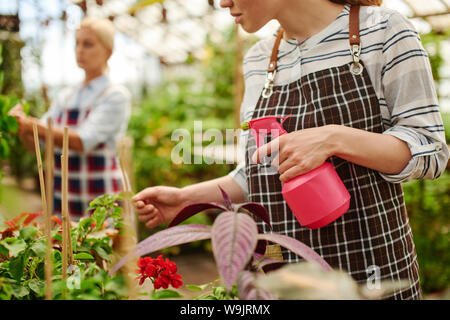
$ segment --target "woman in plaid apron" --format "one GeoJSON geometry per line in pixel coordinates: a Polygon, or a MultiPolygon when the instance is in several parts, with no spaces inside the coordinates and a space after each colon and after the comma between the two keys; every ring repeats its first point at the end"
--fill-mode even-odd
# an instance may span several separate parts
{"type": "Polygon", "coordinates": [[[107,73],[107,62],[112,53],[114,41],[114,26],[108,19],[84,18],[76,32],[76,54],[78,66],[85,71],[85,79],[83,84],[63,91],[40,120],[25,116],[17,107],[15,111],[18,115],[19,125],[19,133],[23,142],[28,145],[28,149],[33,150],[33,133],[32,124],[37,122],[40,139],[45,140],[47,119],[52,118],[55,142],[53,213],[60,214],[62,193],[61,188],[61,163],[63,128],[67,126],[69,131],[68,184],[68,210],[72,220],[78,220],[83,216],[88,215],[87,209],[91,201],[101,195],[109,193],[119,193],[122,189],[122,176],[116,153],[116,144],[119,138],[126,133],[130,110],[130,99],[128,91],[123,87],[112,83],[107,73]]]}
{"type": "MultiPolygon", "coordinates": [[[[264,165],[253,162],[251,158],[257,148],[254,139],[249,138],[246,155],[246,169],[250,200],[264,205],[269,211],[274,232],[288,235],[301,241],[309,246],[325,259],[331,266],[348,271],[356,281],[366,282],[372,266],[379,267],[382,279],[400,280],[405,279],[411,281],[411,287],[395,294],[397,298],[419,298],[420,289],[417,258],[405,208],[401,185],[389,183],[380,177],[375,170],[360,166],[335,156],[330,157],[328,161],[333,165],[351,196],[350,208],[343,216],[333,223],[315,230],[301,226],[284,200],[281,193],[282,182],[278,173],[264,172],[264,165]]],[[[383,129],[379,103],[366,69],[360,74],[351,71],[354,62],[336,68],[326,69],[306,76],[293,83],[281,86],[272,86],[273,94],[267,98],[261,96],[253,113],[253,119],[269,116],[294,115],[283,124],[287,132],[336,124],[376,133],[382,133],[383,129]]],[[[298,256],[284,248],[281,254],[284,261],[295,262],[300,260],[298,256]]],[[[349,19],[358,19],[359,6],[352,6],[349,19]]],[[[259,226],[265,233],[270,231],[265,224],[260,222],[259,226]]],[[[352,44],[360,45],[349,38],[349,49],[352,44]]],[[[282,29],[277,36],[282,37],[282,29]]],[[[359,62],[363,68],[365,63],[359,62]]]]}
{"type": "MultiPolygon", "coordinates": [[[[122,191],[122,176],[115,150],[108,143],[102,142],[96,145],[93,149],[86,152],[80,152],[76,150],[69,150],[68,169],[68,206],[70,215],[77,220],[81,217],[89,213],[85,211],[89,206],[90,201],[101,195],[113,193],[116,194],[122,191]]],[[[67,126],[68,128],[76,131],[83,127],[84,122],[89,121],[89,115],[102,100],[116,89],[107,82],[107,87],[99,95],[90,106],[82,108],[62,108],[55,120],[55,127],[60,128],[67,126]]],[[[61,148],[55,147],[54,188],[54,202],[53,207],[55,213],[61,213],[61,156],[62,152],[61,148]]]]}
{"type": "MultiPolygon", "coordinates": [[[[255,140],[247,133],[241,134],[246,160],[227,176],[182,188],[159,186],[145,189],[134,197],[139,219],[150,228],[170,220],[185,204],[209,201],[221,202],[220,191],[215,191],[220,184],[235,202],[249,201],[261,203],[268,211],[274,232],[296,238],[312,248],[334,268],[345,270],[358,282],[365,285],[374,276],[382,280],[408,280],[410,285],[384,298],[401,299],[419,299],[421,295],[417,258],[400,182],[415,178],[435,179],[444,169],[449,157],[428,60],[416,33],[399,13],[376,7],[359,7],[381,1],[359,0],[351,1],[354,5],[337,0],[221,0],[221,6],[229,9],[236,22],[248,32],[256,32],[270,20],[276,18],[282,27],[274,38],[262,40],[251,48],[244,59],[245,92],[241,110],[241,121],[247,121],[268,116],[291,116],[283,125],[288,133],[256,149],[255,140]],[[282,197],[282,183],[320,166],[326,160],[333,165],[351,196],[349,211],[329,225],[314,230],[301,227],[282,197]],[[271,163],[261,164],[257,163],[277,141],[279,148],[277,169],[271,170],[271,163]],[[306,35],[302,30],[311,30],[311,25],[315,26],[316,31],[306,35]]],[[[302,260],[290,251],[269,245],[266,255],[279,256],[286,262],[296,262],[302,260]]],[[[271,232],[264,223],[258,223],[262,232],[271,232]]]]}

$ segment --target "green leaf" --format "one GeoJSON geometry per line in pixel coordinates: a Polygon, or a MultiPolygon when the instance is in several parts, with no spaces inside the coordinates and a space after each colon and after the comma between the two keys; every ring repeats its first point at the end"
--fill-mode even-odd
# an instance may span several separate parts
{"type": "Polygon", "coordinates": [[[29,289],[26,287],[21,285],[13,284],[12,285],[12,295],[17,298],[20,299],[24,297],[29,294],[29,289]]]}
{"type": "Polygon", "coordinates": [[[80,252],[82,253],[78,253],[74,255],[74,259],[79,260],[94,260],[94,257],[88,253],[84,252],[80,252]]]}
{"type": "Polygon", "coordinates": [[[41,280],[36,279],[32,279],[28,284],[29,288],[33,291],[38,295],[40,296],[43,295],[44,290],[45,286],[45,282],[41,280]]]}
{"type": "Polygon", "coordinates": [[[54,262],[58,262],[62,261],[62,255],[60,251],[58,250],[53,250],[52,253],[52,261],[54,262]]]}
{"type": "Polygon", "coordinates": [[[41,258],[45,257],[46,249],[47,251],[46,240],[44,239],[42,239],[36,242],[31,246],[31,250],[35,253],[37,257],[41,257],[41,258]]]}
{"type": "Polygon", "coordinates": [[[182,295],[181,295],[177,292],[173,290],[165,289],[167,290],[159,290],[161,291],[154,290],[152,291],[151,296],[152,300],[156,300],[172,298],[182,298],[182,295]]]}
{"type": "Polygon", "coordinates": [[[6,238],[0,242],[9,252],[10,257],[15,257],[20,253],[25,250],[27,246],[25,241],[21,239],[13,238],[6,238]]]}
{"type": "Polygon", "coordinates": [[[94,221],[94,219],[90,217],[86,218],[85,218],[80,221],[78,227],[83,230],[87,230],[87,229],[94,221]]]}
{"type": "Polygon", "coordinates": [[[62,235],[58,233],[57,233],[53,236],[53,240],[54,239],[58,241],[62,241],[62,235]]]}
{"type": "Polygon", "coordinates": [[[37,229],[35,227],[31,226],[28,226],[21,229],[19,235],[20,233],[20,238],[24,239],[25,240],[29,240],[33,238],[34,238],[37,233],[37,229]]]}
{"type": "Polygon", "coordinates": [[[19,282],[23,275],[24,271],[24,260],[22,256],[18,256],[20,257],[13,258],[10,260],[9,267],[9,272],[14,279],[19,282]]]}
{"type": "Polygon", "coordinates": [[[3,158],[3,159],[8,157],[10,150],[10,149],[5,139],[1,138],[0,139],[0,159],[3,158]]]}
{"type": "Polygon", "coordinates": [[[45,279],[45,263],[42,261],[41,260],[37,266],[36,270],[36,274],[39,279],[45,279]]]}
{"type": "Polygon", "coordinates": [[[104,207],[100,207],[96,209],[92,215],[92,217],[95,221],[96,225],[95,230],[98,230],[102,228],[107,215],[107,212],[105,208],[104,207]]]}
{"type": "Polygon", "coordinates": [[[110,261],[110,257],[108,253],[101,247],[97,245],[98,246],[94,246],[94,248],[93,248],[101,258],[105,260],[110,261]]]}
{"type": "Polygon", "coordinates": [[[77,244],[78,235],[77,234],[76,229],[72,229],[71,236],[72,246],[72,250],[75,251],[73,252],[78,251],[77,244]]]}
{"type": "Polygon", "coordinates": [[[8,116],[6,119],[6,123],[10,133],[16,133],[18,130],[18,124],[16,118],[12,116],[8,116]]]}
{"type": "Polygon", "coordinates": [[[202,291],[208,287],[208,286],[212,284],[210,283],[206,283],[208,284],[198,285],[192,285],[190,284],[186,285],[186,287],[188,290],[197,291],[202,291]]]}
{"type": "Polygon", "coordinates": [[[35,273],[39,263],[43,260],[42,259],[38,257],[36,257],[32,259],[28,266],[28,273],[30,277],[33,277],[35,273]]]}
{"type": "Polygon", "coordinates": [[[0,293],[4,292],[3,293],[5,294],[0,294],[0,300],[11,300],[12,291],[12,287],[11,284],[6,283],[2,283],[0,286],[0,293]]]}
{"type": "Polygon", "coordinates": [[[8,249],[6,249],[0,242],[0,254],[2,254],[6,256],[8,255],[8,249]]]}
{"type": "Polygon", "coordinates": [[[105,285],[105,290],[108,291],[113,292],[119,296],[120,297],[124,297],[128,294],[126,285],[125,280],[123,276],[120,275],[115,277],[108,281],[105,285]]]}

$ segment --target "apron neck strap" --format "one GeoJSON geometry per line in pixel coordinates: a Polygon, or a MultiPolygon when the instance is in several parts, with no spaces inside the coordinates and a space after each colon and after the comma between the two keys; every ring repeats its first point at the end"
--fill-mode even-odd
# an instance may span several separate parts
{"type": "MultiPolygon", "coordinates": [[[[360,65],[359,60],[360,52],[361,48],[360,43],[360,29],[359,22],[360,5],[351,5],[350,10],[349,33],[349,37],[351,52],[354,62],[351,68],[352,73],[356,74],[360,74],[362,71],[362,65],[360,65]]],[[[281,40],[283,36],[284,31],[281,27],[278,31],[277,36],[275,40],[269,64],[267,71],[266,81],[263,92],[263,98],[269,98],[273,91],[272,89],[274,82],[274,78],[277,70],[278,52],[281,40]]]]}
{"type": "Polygon", "coordinates": [[[273,72],[275,71],[277,67],[278,55],[278,51],[282,37],[283,37],[284,32],[283,28],[280,27],[273,47],[269,65],[268,70],[268,72],[273,72]]]}
{"type": "Polygon", "coordinates": [[[350,13],[349,32],[349,36],[350,44],[351,46],[360,44],[360,30],[359,19],[360,5],[352,5],[350,9],[350,13]]]}
{"type": "MultiPolygon", "coordinates": [[[[349,40],[351,46],[360,44],[360,20],[359,16],[360,10],[360,5],[352,5],[350,9],[349,35],[349,40]]],[[[273,47],[269,65],[267,71],[270,73],[275,71],[277,67],[277,63],[278,51],[282,37],[284,32],[283,28],[280,27],[273,47]]]]}

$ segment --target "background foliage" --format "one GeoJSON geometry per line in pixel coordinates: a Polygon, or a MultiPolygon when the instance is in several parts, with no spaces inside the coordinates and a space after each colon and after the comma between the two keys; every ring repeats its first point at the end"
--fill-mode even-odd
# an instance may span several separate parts
{"type": "MultiPolygon", "coordinates": [[[[188,60],[174,75],[169,75],[159,86],[149,89],[143,99],[134,106],[128,133],[134,139],[133,160],[135,181],[134,190],[139,191],[148,186],[167,185],[182,187],[190,184],[223,176],[233,169],[235,165],[221,164],[209,165],[205,164],[179,165],[173,164],[171,160],[171,151],[177,142],[171,140],[172,131],[179,128],[186,128],[193,134],[193,120],[203,120],[203,131],[212,128],[221,130],[235,128],[233,97],[234,72],[236,65],[236,55],[233,29],[229,29],[218,38],[209,39],[205,48],[205,58],[201,61],[188,60]]],[[[405,198],[419,261],[422,286],[425,294],[443,290],[450,286],[450,258],[449,241],[450,175],[447,171],[439,179],[431,181],[412,181],[404,184],[405,198]]],[[[10,130],[2,126],[1,140],[7,136],[8,154],[2,152],[2,158],[7,159],[10,173],[19,180],[26,176],[37,177],[36,165],[34,155],[27,153],[10,130]]],[[[443,58],[439,42],[450,35],[432,33],[420,35],[429,55],[434,77],[437,82],[441,80],[441,75],[443,58]]],[[[38,93],[27,98],[31,115],[40,116],[44,110],[42,98],[38,93]]],[[[0,99],[3,120],[5,110],[17,101],[23,93],[10,91],[2,91],[5,95],[0,99]]],[[[196,215],[185,223],[196,223],[211,224],[211,220],[205,215],[196,215]]],[[[443,113],[447,142],[450,142],[450,114],[443,113]]],[[[187,247],[182,247],[181,251],[199,248],[210,250],[203,241],[187,247]]],[[[20,55],[6,55],[3,47],[1,58],[20,60],[20,55]]],[[[150,232],[140,224],[140,239],[147,237],[150,232]]],[[[6,71],[5,64],[0,64],[0,71],[18,73],[19,69],[6,71]]],[[[21,90],[20,78],[16,78],[17,89],[21,90]]],[[[247,42],[247,47],[254,43],[254,38],[247,42]]],[[[9,78],[4,78],[5,88],[7,83],[9,78]]],[[[174,255],[180,250],[171,250],[174,255]]]]}

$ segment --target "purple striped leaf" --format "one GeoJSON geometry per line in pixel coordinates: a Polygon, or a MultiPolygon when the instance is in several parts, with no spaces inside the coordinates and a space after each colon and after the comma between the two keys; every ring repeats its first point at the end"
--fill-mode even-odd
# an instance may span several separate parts
{"type": "Polygon", "coordinates": [[[218,186],[222,194],[222,196],[224,200],[226,206],[229,211],[233,211],[233,205],[231,200],[227,193],[220,187],[220,185],[218,186]]]}
{"type": "Polygon", "coordinates": [[[216,218],[212,227],[212,247],[217,267],[227,289],[229,290],[236,282],[240,272],[246,267],[256,247],[258,234],[257,226],[254,220],[246,214],[228,211],[222,213],[216,218]]]}
{"type": "Polygon", "coordinates": [[[198,213],[208,209],[220,209],[223,211],[227,211],[227,208],[219,204],[215,203],[199,203],[195,204],[192,204],[185,207],[177,214],[173,220],[169,223],[168,228],[175,226],[184,221],[190,217],[198,213]]]}
{"type": "Polygon", "coordinates": [[[293,238],[283,235],[277,234],[271,233],[273,234],[259,234],[258,238],[277,243],[286,248],[290,250],[307,261],[313,262],[318,264],[323,270],[332,270],[332,267],[319,255],[312,249],[301,242],[293,238]]]}
{"type": "MultiPolygon", "coordinates": [[[[261,205],[257,203],[241,203],[243,204],[239,204],[235,205],[236,210],[234,211],[238,211],[243,208],[245,212],[248,212],[254,215],[262,220],[269,226],[270,230],[272,230],[272,225],[271,227],[269,216],[266,209],[261,205]]],[[[255,252],[263,255],[265,252],[267,244],[267,241],[263,240],[259,240],[256,248],[255,252]]],[[[258,230],[261,231],[259,228],[258,226],[258,230]]]]}
{"type": "Polygon", "coordinates": [[[237,284],[238,295],[241,300],[273,300],[275,299],[273,295],[267,291],[254,285],[254,281],[257,279],[258,275],[249,271],[244,270],[240,273],[237,284]]]}
{"type": "Polygon", "coordinates": [[[271,225],[270,222],[269,216],[265,207],[257,203],[242,203],[244,204],[240,204],[236,205],[238,210],[239,209],[244,209],[253,214],[262,220],[269,226],[270,230],[273,230],[271,225]]]}
{"type": "Polygon", "coordinates": [[[129,260],[134,258],[166,248],[191,242],[195,241],[208,239],[211,238],[211,226],[191,224],[193,225],[187,225],[177,226],[163,230],[154,234],[137,244],[135,248],[130,253],[125,256],[113,267],[109,273],[109,276],[113,274],[129,260]]]}

